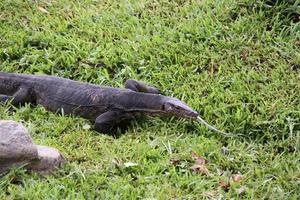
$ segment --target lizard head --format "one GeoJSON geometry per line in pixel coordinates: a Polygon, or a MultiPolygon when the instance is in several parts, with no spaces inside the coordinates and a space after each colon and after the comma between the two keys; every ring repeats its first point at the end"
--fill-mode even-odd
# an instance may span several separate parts
{"type": "Polygon", "coordinates": [[[171,98],[167,100],[164,103],[162,108],[164,112],[170,115],[181,117],[185,118],[196,119],[198,115],[198,113],[181,101],[175,98],[171,98]]]}

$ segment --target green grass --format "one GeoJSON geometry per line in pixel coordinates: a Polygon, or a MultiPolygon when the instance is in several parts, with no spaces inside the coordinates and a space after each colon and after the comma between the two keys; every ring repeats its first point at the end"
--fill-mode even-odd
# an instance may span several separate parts
{"type": "Polygon", "coordinates": [[[93,199],[97,197],[101,199],[201,199],[209,198],[262,199],[300,199],[300,43],[299,2],[276,4],[253,0],[187,1],[175,0],[151,0],[63,1],[46,0],[40,1],[2,0],[0,4],[0,71],[36,74],[49,74],[92,83],[121,87],[126,79],[131,78],[145,81],[161,89],[164,94],[181,99],[197,110],[208,121],[219,129],[241,135],[235,138],[227,138],[211,132],[203,126],[191,121],[173,118],[167,119],[152,117],[137,121],[118,139],[83,128],[88,121],[80,118],[61,116],[50,113],[40,106],[34,107],[29,105],[15,108],[8,105],[0,105],[0,118],[19,121],[29,128],[36,143],[58,148],[70,163],[51,176],[44,177],[37,174],[27,175],[23,169],[14,169],[0,179],[0,199],[93,199]],[[209,176],[193,172],[189,169],[193,164],[192,151],[208,159],[209,176]],[[218,185],[221,180],[230,181],[231,185],[227,192],[218,185]],[[238,173],[243,175],[241,182],[233,182],[231,176],[238,173]],[[138,163],[137,167],[124,167],[126,162],[138,163]],[[243,186],[247,188],[244,193],[238,194],[237,190],[243,186]],[[223,146],[229,149],[229,153],[222,153],[223,146]]]}

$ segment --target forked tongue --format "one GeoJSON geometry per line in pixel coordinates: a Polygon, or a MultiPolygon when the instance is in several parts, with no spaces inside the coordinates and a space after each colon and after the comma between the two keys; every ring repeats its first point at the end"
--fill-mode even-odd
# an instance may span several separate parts
{"type": "Polygon", "coordinates": [[[227,136],[231,137],[229,136],[234,136],[234,135],[230,133],[226,133],[220,130],[216,129],[216,128],[209,124],[203,119],[199,116],[197,118],[198,121],[206,126],[211,130],[218,133],[223,135],[227,136]]]}

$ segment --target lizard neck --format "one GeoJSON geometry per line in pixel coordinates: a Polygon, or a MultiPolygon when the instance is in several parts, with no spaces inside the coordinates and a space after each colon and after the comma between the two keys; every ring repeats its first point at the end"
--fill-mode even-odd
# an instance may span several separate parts
{"type": "Polygon", "coordinates": [[[121,98],[126,100],[126,102],[122,101],[124,102],[121,104],[125,105],[126,110],[131,111],[136,111],[154,113],[159,113],[163,112],[162,108],[166,97],[162,95],[156,94],[147,93],[137,92],[128,92],[130,93],[126,94],[126,98],[121,98]]]}

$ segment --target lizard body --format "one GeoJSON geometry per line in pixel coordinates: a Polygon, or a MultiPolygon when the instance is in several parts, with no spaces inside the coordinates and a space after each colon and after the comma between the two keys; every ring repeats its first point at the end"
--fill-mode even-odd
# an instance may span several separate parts
{"type": "Polygon", "coordinates": [[[94,127],[96,131],[104,133],[109,133],[111,129],[126,120],[134,118],[142,114],[153,114],[175,116],[186,118],[195,119],[198,117],[198,113],[176,98],[165,96],[160,94],[159,90],[153,87],[145,85],[144,83],[133,80],[127,80],[125,83],[125,89],[90,84],[52,76],[41,76],[0,72],[0,102],[10,101],[14,104],[21,104],[28,103],[39,104],[43,106],[48,110],[54,112],[62,112],[67,115],[76,115],[88,119],[94,123],[94,127]]]}

